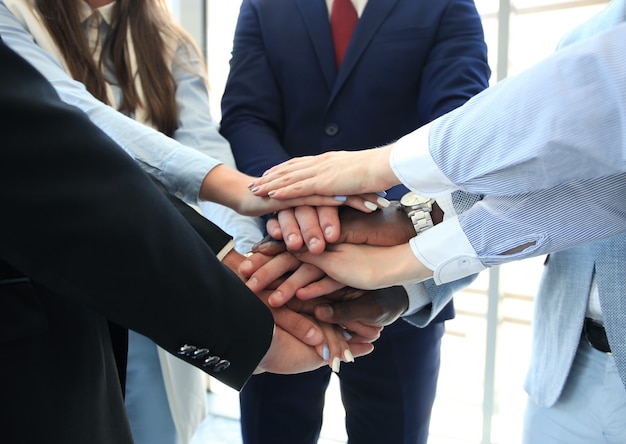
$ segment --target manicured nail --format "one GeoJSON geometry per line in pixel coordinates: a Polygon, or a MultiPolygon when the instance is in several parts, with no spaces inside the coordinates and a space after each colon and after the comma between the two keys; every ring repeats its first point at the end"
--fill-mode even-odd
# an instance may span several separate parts
{"type": "Polygon", "coordinates": [[[250,189],[254,187],[255,186],[255,182],[253,181],[251,182],[246,186],[250,189]]]}
{"type": "Polygon", "coordinates": [[[345,329],[342,333],[342,336],[347,340],[348,340],[352,339],[352,335],[347,331],[345,329]]]}
{"type": "Polygon", "coordinates": [[[350,350],[345,350],[344,353],[344,358],[345,362],[354,362],[354,357],[350,350]]]}
{"type": "Polygon", "coordinates": [[[313,328],[311,328],[307,333],[305,337],[305,339],[310,339],[315,333],[315,329],[313,328]]]}
{"type": "Polygon", "coordinates": [[[377,200],[378,206],[385,208],[389,207],[390,203],[390,201],[382,197],[377,198],[377,200]]]}
{"type": "Polygon", "coordinates": [[[258,192],[260,188],[261,187],[256,186],[250,189],[250,191],[254,193],[258,192]]]}
{"type": "Polygon", "coordinates": [[[334,198],[335,200],[345,202],[347,200],[347,196],[339,195],[338,195],[334,196],[334,198]]]}
{"type": "Polygon", "coordinates": [[[376,194],[381,197],[386,197],[387,193],[384,191],[379,191],[381,192],[377,192],[376,194]]]}
{"type": "Polygon", "coordinates": [[[323,349],[322,356],[325,361],[328,361],[330,356],[330,354],[329,349],[327,345],[324,345],[323,349]]]}
{"type": "Polygon", "coordinates": [[[337,373],[338,374],[340,370],[340,367],[341,361],[339,357],[335,357],[332,362],[332,366],[331,367],[333,372],[337,373]]]}
{"type": "Polygon", "coordinates": [[[378,206],[375,204],[369,201],[365,201],[364,204],[365,207],[370,210],[374,211],[378,209],[378,206]]]}
{"type": "Polygon", "coordinates": [[[273,197],[276,193],[276,191],[271,191],[267,193],[269,194],[268,195],[269,197],[273,197]]]}

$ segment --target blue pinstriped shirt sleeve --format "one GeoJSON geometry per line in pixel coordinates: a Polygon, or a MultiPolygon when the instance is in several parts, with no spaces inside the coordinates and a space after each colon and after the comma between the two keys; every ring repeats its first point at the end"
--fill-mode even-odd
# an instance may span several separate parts
{"type": "Polygon", "coordinates": [[[433,124],[430,133],[430,154],[441,171],[450,181],[471,193],[491,195],[508,195],[547,188],[567,181],[604,176],[626,171],[626,56],[626,23],[594,38],[566,47],[522,74],[507,79],[473,98],[464,106],[452,112],[433,124]]]}
{"type": "Polygon", "coordinates": [[[487,196],[464,213],[437,226],[410,242],[416,257],[433,270],[436,283],[448,282],[498,264],[554,251],[626,231],[626,135],[626,51],[626,25],[619,25],[609,31],[581,43],[568,46],[524,73],[501,82],[470,100],[466,105],[446,115],[397,143],[391,158],[392,167],[400,179],[413,190],[426,195],[437,196],[458,189],[487,196]],[[501,253],[526,242],[534,244],[520,253],[508,256],[501,253]]]}

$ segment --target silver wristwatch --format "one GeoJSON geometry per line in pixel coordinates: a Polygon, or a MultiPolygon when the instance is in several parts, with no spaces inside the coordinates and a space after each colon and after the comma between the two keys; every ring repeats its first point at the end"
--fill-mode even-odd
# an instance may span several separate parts
{"type": "Polygon", "coordinates": [[[433,199],[420,196],[412,191],[405,194],[400,201],[401,206],[409,217],[418,235],[434,226],[431,215],[433,199]]]}

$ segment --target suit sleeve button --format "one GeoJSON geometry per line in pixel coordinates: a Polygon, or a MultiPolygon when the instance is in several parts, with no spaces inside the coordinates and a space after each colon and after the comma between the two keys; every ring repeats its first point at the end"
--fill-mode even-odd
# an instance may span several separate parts
{"type": "Polygon", "coordinates": [[[224,370],[230,366],[230,362],[227,360],[221,360],[216,366],[215,364],[214,371],[216,372],[220,372],[223,370],[224,370]]]}
{"type": "Polygon", "coordinates": [[[337,124],[331,123],[329,124],[327,124],[325,128],[325,133],[329,136],[334,136],[339,132],[339,128],[337,124]]]}

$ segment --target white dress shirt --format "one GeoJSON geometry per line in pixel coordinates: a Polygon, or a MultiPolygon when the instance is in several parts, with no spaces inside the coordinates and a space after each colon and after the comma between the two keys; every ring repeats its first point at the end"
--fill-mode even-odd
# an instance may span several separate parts
{"type": "MultiPolygon", "coordinates": [[[[354,6],[357,13],[358,17],[362,17],[361,16],[365,7],[367,3],[367,0],[351,0],[351,1],[354,6]]],[[[327,9],[329,14],[329,19],[331,13],[334,0],[326,0],[327,9]]]]}

